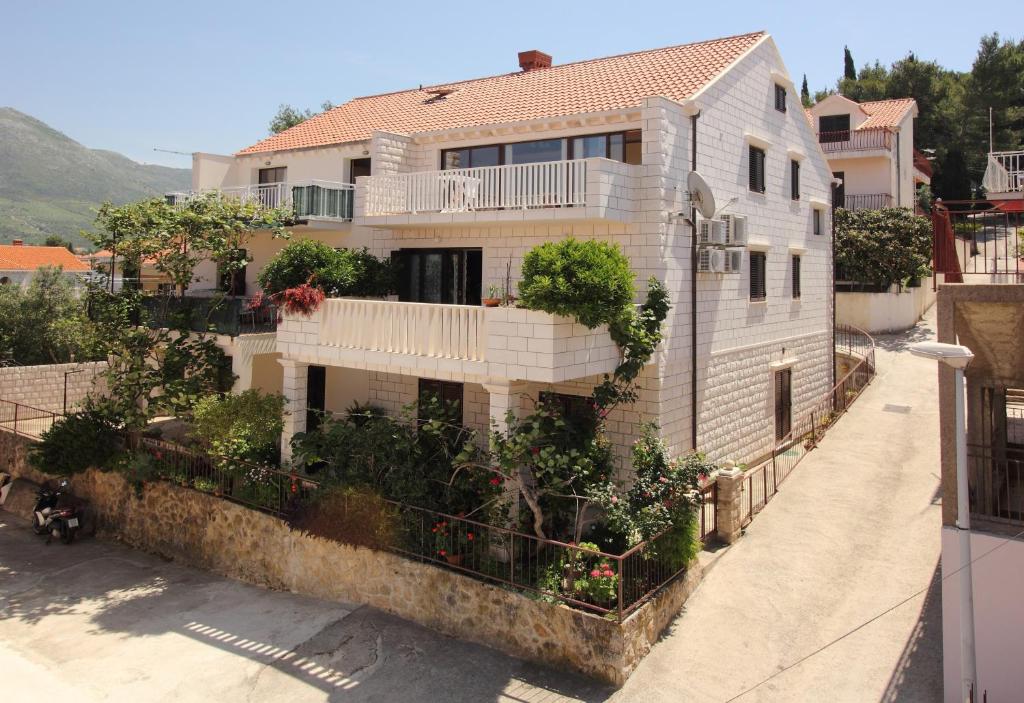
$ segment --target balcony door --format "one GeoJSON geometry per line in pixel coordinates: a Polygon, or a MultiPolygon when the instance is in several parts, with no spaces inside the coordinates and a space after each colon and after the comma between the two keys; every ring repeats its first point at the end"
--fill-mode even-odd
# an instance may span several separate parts
{"type": "Polygon", "coordinates": [[[850,114],[838,115],[823,116],[819,117],[819,142],[824,143],[842,142],[849,141],[850,137],[850,114]]]}
{"type": "Polygon", "coordinates": [[[449,249],[401,249],[392,255],[398,270],[399,300],[407,302],[476,305],[481,304],[482,251],[478,249],[449,249]]]}

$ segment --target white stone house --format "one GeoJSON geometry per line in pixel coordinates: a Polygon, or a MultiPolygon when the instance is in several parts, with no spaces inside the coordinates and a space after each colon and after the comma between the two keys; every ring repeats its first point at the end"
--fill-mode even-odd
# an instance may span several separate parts
{"type": "MultiPolygon", "coordinates": [[[[642,421],[655,419],[676,454],[698,446],[713,458],[751,461],[765,454],[832,384],[831,172],[772,37],[762,32],[563,65],[537,50],[519,54],[521,70],[496,76],[355,99],[230,156],[194,155],[194,189],[223,189],[276,204],[292,199],[303,222],[293,236],[318,238],[338,247],[362,247],[400,259],[406,272],[398,302],[330,298],[309,318],[286,316],[276,334],[275,351],[252,355],[252,385],[283,389],[290,407],[283,444],[306,427],[307,407],[341,412],[355,400],[397,410],[427,388],[461,400],[465,425],[482,429],[548,393],[583,396],[618,362],[618,351],[604,329],[591,330],[542,312],[479,305],[490,285],[504,286],[509,269],[514,293],[524,255],[538,243],[570,237],[614,242],[629,257],[636,275],[639,303],[650,275],[664,282],[672,296],[664,343],[641,377],[639,402],[614,410],[606,425],[621,457],[626,455],[642,421]],[[729,246],[696,247],[686,177],[694,168],[708,181],[723,215],[745,217],[745,237],[729,246]],[[275,361],[284,372],[267,380],[275,361]]],[[[256,233],[249,249],[248,287],[264,262],[282,245],[256,233]]]]}
{"type": "Polygon", "coordinates": [[[930,165],[914,147],[914,120],[918,114],[917,102],[911,98],[874,101],[859,103],[839,94],[825,98],[806,111],[837,181],[834,195],[836,206],[852,210],[891,207],[914,208],[917,184],[930,184],[930,165]]]}

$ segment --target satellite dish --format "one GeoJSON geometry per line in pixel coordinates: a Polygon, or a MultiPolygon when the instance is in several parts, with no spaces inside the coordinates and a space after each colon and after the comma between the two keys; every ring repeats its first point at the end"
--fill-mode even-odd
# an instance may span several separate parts
{"type": "Polygon", "coordinates": [[[703,218],[710,219],[714,217],[716,210],[715,199],[710,187],[703,177],[696,171],[692,171],[688,173],[687,184],[688,194],[691,202],[703,218]]]}

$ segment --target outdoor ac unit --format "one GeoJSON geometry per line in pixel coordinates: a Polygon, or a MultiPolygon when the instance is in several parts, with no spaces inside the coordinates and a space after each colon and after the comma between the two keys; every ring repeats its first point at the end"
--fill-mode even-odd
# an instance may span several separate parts
{"type": "Polygon", "coordinates": [[[725,246],[746,246],[748,240],[747,225],[747,217],[740,215],[731,215],[723,215],[723,220],[725,227],[725,246]]]}
{"type": "Polygon", "coordinates": [[[703,246],[721,246],[725,244],[726,240],[726,235],[725,224],[722,220],[708,219],[699,221],[698,236],[698,245],[703,246]]]}
{"type": "Polygon", "coordinates": [[[698,258],[698,272],[705,273],[725,273],[725,258],[726,252],[718,249],[714,249],[704,248],[699,251],[698,258]]]}
{"type": "Polygon", "coordinates": [[[724,273],[741,273],[743,265],[743,251],[738,249],[724,251],[724,273]]]}

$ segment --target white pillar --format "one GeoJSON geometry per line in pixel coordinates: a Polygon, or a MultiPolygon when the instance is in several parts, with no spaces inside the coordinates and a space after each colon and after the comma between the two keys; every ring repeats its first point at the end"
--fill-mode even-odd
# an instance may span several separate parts
{"type": "Polygon", "coordinates": [[[284,421],[284,427],[281,438],[281,459],[283,463],[291,459],[291,439],[296,434],[305,431],[308,392],[307,383],[307,374],[308,364],[290,359],[278,359],[283,369],[282,392],[286,399],[284,421]]]}
{"type": "Polygon", "coordinates": [[[509,410],[513,411],[514,416],[518,417],[521,409],[521,396],[525,389],[525,384],[502,380],[482,384],[489,396],[489,413],[498,430],[503,433],[507,431],[507,414],[509,410]]]}

